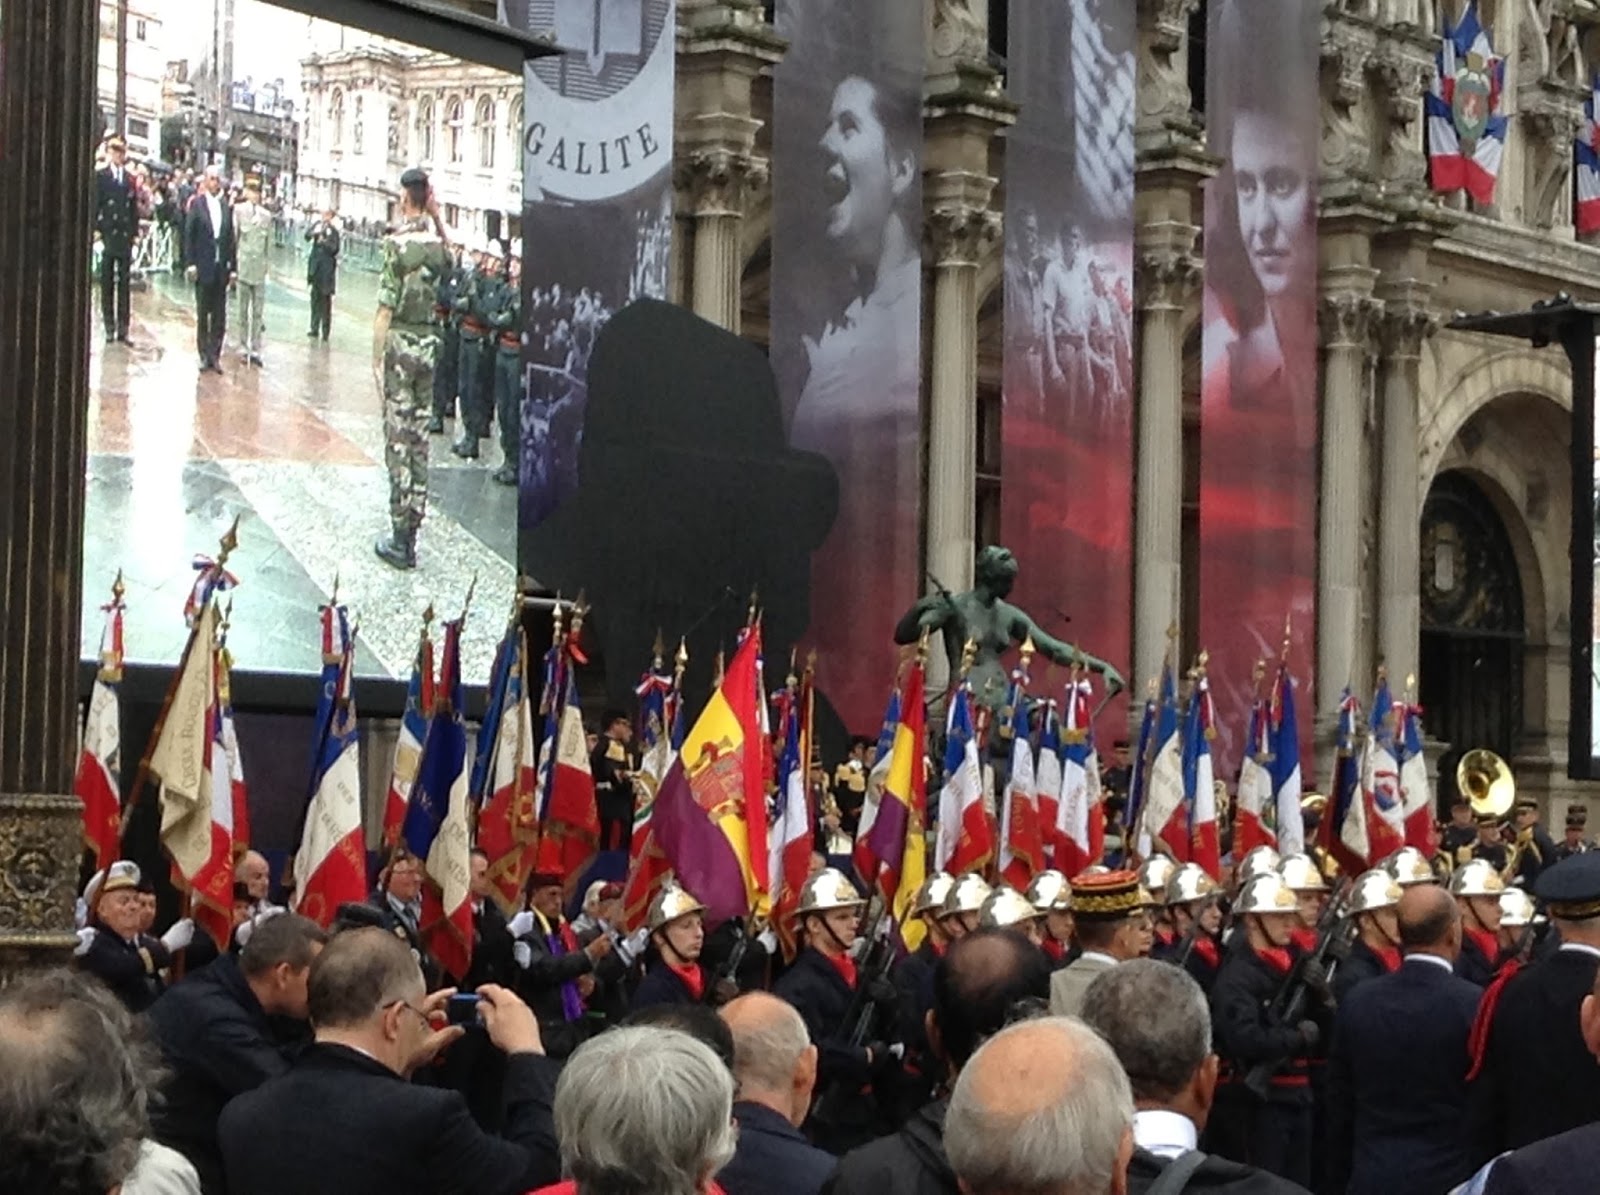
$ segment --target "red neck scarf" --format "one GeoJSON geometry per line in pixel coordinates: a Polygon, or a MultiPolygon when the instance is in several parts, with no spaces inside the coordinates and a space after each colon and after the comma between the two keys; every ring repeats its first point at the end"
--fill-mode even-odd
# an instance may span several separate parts
{"type": "Polygon", "coordinates": [[[1291,942],[1293,946],[1303,952],[1310,952],[1316,948],[1318,940],[1318,933],[1312,928],[1300,927],[1291,932],[1291,942]]]}
{"type": "Polygon", "coordinates": [[[1215,968],[1220,964],[1220,952],[1217,942],[1211,936],[1202,934],[1196,937],[1193,949],[1209,966],[1215,968]]]}
{"type": "Polygon", "coordinates": [[[858,976],[856,961],[846,953],[835,956],[831,955],[824,955],[833,967],[837,970],[852,991],[856,988],[858,976]]]}
{"type": "Polygon", "coordinates": [[[1158,928],[1154,934],[1156,942],[1161,946],[1168,947],[1172,946],[1178,939],[1177,934],[1173,931],[1158,928]]]}
{"type": "Polygon", "coordinates": [[[1289,949],[1285,948],[1269,948],[1264,950],[1256,949],[1255,954],[1279,975],[1287,975],[1293,967],[1293,958],[1289,949]]]}
{"type": "Polygon", "coordinates": [[[1066,952],[1066,946],[1053,937],[1047,935],[1042,944],[1042,948],[1046,954],[1052,961],[1059,962],[1064,959],[1066,952]]]}
{"type": "Polygon", "coordinates": [[[1392,973],[1398,970],[1402,961],[1402,955],[1399,947],[1369,947],[1388,973],[1392,973]]]}
{"type": "Polygon", "coordinates": [[[690,993],[694,1001],[698,1002],[703,999],[705,988],[705,981],[701,967],[696,963],[687,964],[680,966],[667,962],[667,967],[681,980],[690,993]]]}
{"type": "Polygon", "coordinates": [[[935,958],[943,958],[949,947],[949,943],[937,941],[931,938],[928,939],[930,947],[935,958]]]}
{"type": "Polygon", "coordinates": [[[1476,928],[1463,927],[1465,937],[1474,943],[1487,961],[1491,966],[1497,961],[1500,952],[1498,939],[1495,934],[1487,930],[1476,928]]]}

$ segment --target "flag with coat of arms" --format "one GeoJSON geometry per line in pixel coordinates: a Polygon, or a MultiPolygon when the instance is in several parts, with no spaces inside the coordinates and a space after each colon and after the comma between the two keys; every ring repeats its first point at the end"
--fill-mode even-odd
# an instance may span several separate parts
{"type": "Polygon", "coordinates": [[[1476,0],[1470,0],[1460,22],[1452,28],[1446,20],[1437,57],[1437,73],[1425,98],[1431,188],[1436,192],[1449,193],[1464,190],[1480,205],[1491,204],[1505,146],[1509,119],[1501,112],[1505,77],[1505,61],[1495,53],[1487,30],[1480,23],[1476,0]]]}
{"type": "Polygon", "coordinates": [[[85,845],[94,857],[96,868],[106,868],[120,857],[121,813],[120,746],[120,685],[123,674],[123,585],[120,572],[113,587],[113,601],[102,608],[107,615],[100,648],[101,664],[91,694],[74,787],[83,805],[85,845]]]}
{"type": "Polygon", "coordinates": [[[1600,230],[1600,126],[1597,122],[1597,112],[1600,108],[1600,74],[1591,83],[1590,94],[1583,105],[1583,118],[1575,142],[1575,175],[1576,193],[1574,219],[1577,232],[1581,235],[1590,234],[1600,230]]]}

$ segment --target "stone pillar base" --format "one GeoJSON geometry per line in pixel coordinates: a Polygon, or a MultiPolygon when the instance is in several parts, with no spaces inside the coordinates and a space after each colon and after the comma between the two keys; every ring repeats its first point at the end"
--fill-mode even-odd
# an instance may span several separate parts
{"type": "Polygon", "coordinates": [[[21,971],[68,963],[76,943],[73,915],[83,843],[82,805],[78,797],[0,793],[0,985],[21,971]]]}

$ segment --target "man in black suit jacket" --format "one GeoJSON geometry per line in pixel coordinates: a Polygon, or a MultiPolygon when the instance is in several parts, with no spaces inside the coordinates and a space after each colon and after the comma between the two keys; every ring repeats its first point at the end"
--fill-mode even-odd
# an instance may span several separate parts
{"type": "Polygon", "coordinates": [[[112,137],[107,144],[108,165],[96,174],[96,228],[101,240],[100,278],[102,318],[106,342],[127,341],[130,318],[130,271],[133,246],[139,227],[138,194],[131,174],[126,167],[126,145],[121,137],[112,137]]]}
{"type": "Polygon", "coordinates": [[[191,202],[186,214],[184,240],[188,279],[195,284],[198,351],[201,371],[221,372],[220,359],[226,324],[228,288],[236,278],[236,244],[231,208],[222,192],[220,169],[210,165],[205,172],[201,189],[191,202]]]}
{"type": "Polygon", "coordinates": [[[1480,1163],[1500,1153],[1600,1120],[1600,1069],[1586,1051],[1579,1017],[1600,972],[1600,854],[1592,852],[1565,859],[1541,873],[1536,894],[1547,902],[1551,921],[1562,943],[1555,952],[1516,973],[1501,990],[1491,987],[1485,994],[1482,1016],[1489,1020],[1472,1090],[1470,1135],[1480,1163]]]}
{"type": "Polygon", "coordinates": [[[1128,1195],[1145,1195],[1174,1162],[1195,1166],[1182,1191],[1224,1193],[1228,1195],[1306,1195],[1304,1188],[1272,1173],[1210,1154],[1198,1154],[1198,1141],[1213,1104],[1220,1061],[1212,1051],[1210,1011],[1204,990],[1186,970],[1153,958],[1125,961],[1099,975],[1086,990],[1081,1018],[1108,1042],[1128,1077],[1135,1103],[1133,1131],[1136,1148],[1128,1170],[1128,1195]]]}
{"type": "Polygon", "coordinates": [[[1350,1195],[1377,1195],[1400,1190],[1426,1195],[1445,1192],[1471,1175],[1472,1163],[1465,1127],[1468,1099],[1469,1040],[1482,989],[1452,972],[1464,936],[1460,910],[1448,893],[1433,884],[1408,887],[1399,905],[1399,931],[1405,956],[1399,970],[1359,986],[1339,1009],[1331,1051],[1328,1101],[1329,1189],[1350,1195]]]}
{"type": "Polygon", "coordinates": [[[482,1195],[519,1195],[558,1178],[560,1165],[552,1115],[555,1065],[543,1057],[537,1024],[529,1009],[509,990],[490,984],[480,989],[479,1017],[490,1041],[508,1055],[501,1136],[488,1135],[474,1123],[459,1092],[408,1083],[410,1075],[468,1032],[460,1026],[435,1027],[453,989],[426,995],[422,974],[408,947],[392,934],[372,927],[338,934],[311,967],[308,1005],[317,1039],[288,1073],[234,1100],[223,1113],[218,1132],[231,1195],[429,1195],[450,1190],[482,1195]]]}
{"type": "Polygon", "coordinates": [[[240,955],[223,954],[167,991],[149,1010],[149,1021],[170,1074],[152,1118],[155,1139],[185,1155],[195,1167],[206,1195],[227,1191],[217,1136],[219,1117],[230,1100],[290,1070],[291,1052],[274,1034],[271,1017],[284,1017],[301,1022],[306,1021],[309,967],[328,937],[313,920],[288,913],[267,918],[255,927],[240,955]]]}

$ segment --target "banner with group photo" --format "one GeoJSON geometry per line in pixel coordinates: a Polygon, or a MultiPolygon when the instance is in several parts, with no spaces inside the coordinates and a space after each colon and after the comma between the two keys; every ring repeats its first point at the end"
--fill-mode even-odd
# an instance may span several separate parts
{"type": "Polygon", "coordinates": [[[819,650],[818,688],[855,734],[875,727],[897,658],[888,630],[919,594],[919,578],[923,0],[779,0],[776,25],[790,47],[774,77],[771,353],[791,446],[825,456],[838,476],[838,515],[821,549],[812,556],[808,642],[819,650]]]}
{"type": "Polygon", "coordinates": [[[523,365],[527,388],[522,411],[519,524],[525,529],[539,526],[575,494],[587,402],[588,363],[596,338],[611,316],[636,298],[666,298],[672,226],[675,58],[675,0],[506,0],[506,19],[516,27],[552,34],[565,53],[532,61],[526,68],[524,110],[524,186],[523,365]]]}
{"type": "MultiPolygon", "coordinates": [[[[1021,109],[1006,139],[1005,196],[1002,539],[1019,560],[1016,600],[1052,632],[1121,667],[1130,649],[1133,407],[1133,293],[1135,24],[1133,5],[1076,3],[1013,5],[1009,19],[1008,90],[1021,109]]],[[[1124,718],[1120,707],[1106,716],[1124,718]]]]}
{"type": "MultiPolygon", "coordinates": [[[[1253,697],[1253,669],[1257,660],[1278,658],[1287,616],[1297,636],[1311,636],[1314,622],[1318,482],[1317,287],[1317,179],[1320,126],[1318,81],[1321,0],[1214,0],[1209,11],[1207,97],[1208,143],[1224,164],[1206,192],[1200,503],[1200,642],[1211,652],[1210,672],[1224,776],[1236,769],[1253,697]]],[[[1312,717],[1304,718],[1302,758],[1309,758],[1312,717]]],[[[1303,669],[1297,677],[1305,692],[1315,691],[1303,669]]]]}

